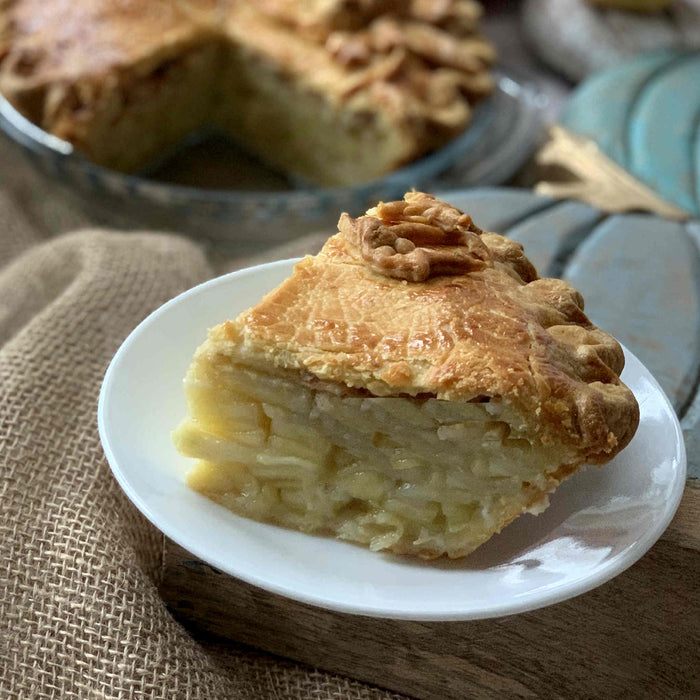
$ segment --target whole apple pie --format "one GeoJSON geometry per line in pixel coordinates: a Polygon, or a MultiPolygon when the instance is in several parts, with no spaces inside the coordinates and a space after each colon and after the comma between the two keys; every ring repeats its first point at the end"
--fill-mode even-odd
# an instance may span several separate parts
{"type": "Polygon", "coordinates": [[[618,342],[587,320],[579,293],[560,279],[540,279],[518,243],[479,229],[468,215],[425,193],[411,192],[402,201],[382,203],[357,220],[343,213],[337,234],[329,239],[319,254],[299,261],[291,277],[250,309],[212,329],[195,356],[184,383],[190,415],[173,434],[179,451],[197,460],[188,477],[190,486],[240,515],[312,533],[324,533],[381,550],[427,558],[465,556],[522,513],[539,513],[548,505],[548,494],[583,463],[600,465],[612,459],[633,437],[639,421],[638,403],[619,377],[625,360],[618,342]]]}
{"type": "Polygon", "coordinates": [[[50,133],[68,141],[95,162],[124,172],[144,167],[190,132],[206,125],[215,125],[272,165],[321,185],[342,185],[376,178],[441,146],[464,130],[470,119],[473,103],[490,92],[494,83],[488,70],[494,59],[493,46],[479,34],[480,5],[472,0],[0,0],[0,90],[25,116],[50,133]]]}

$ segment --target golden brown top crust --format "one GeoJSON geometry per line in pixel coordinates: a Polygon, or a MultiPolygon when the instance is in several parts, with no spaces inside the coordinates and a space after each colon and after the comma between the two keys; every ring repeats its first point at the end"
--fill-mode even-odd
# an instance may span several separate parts
{"type": "Polygon", "coordinates": [[[431,277],[462,274],[493,265],[491,252],[481,239],[482,231],[472,223],[471,217],[430,195],[417,192],[405,194],[405,201],[380,204],[365,215],[355,219],[344,213],[340,218],[339,229],[347,241],[357,249],[373,271],[383,275],[413,282],[422,282],[431,277]]]}
{"type": "Polygon", "coordinates": [[[320,380],[362,389],[377,395],[433,395],[442,399],[464,401],[486,398],[507,403],[522,416],[532,434],[543,443],[569,445],[573,460],[599,463],[609,460],[630,441],[638,422],[638,407],[633,395],[618,379],[625,360],[617,341],[590,323],[583,311],[581,295],[563,280],[539,279],[519,244],[491,232],[479,237],[489,251],[492,264],[460,273],[431,277],[420,283],[379,275],[357,246],[341,233],[330,238],[318,256],[306,258],[296,265],[293,275],[251,309],[212,330],[204,351],[225,362],[240,361],[265,369],[296,370],[320,380]]]}
{"type": "Polygon", "coordinates": [[[102,91],[119,89],[140,76],[146,78],[194,47],[213,43],[224,51],[227,46],[241,46],[259,54],[302,86],[323,91],[331,100],[361,112],[379,111],[403,126],[406,133],[426,142],[426,151],[465,127],[471,114],[470,102],[491,92],[494,83],[487,70],[495,58],[492,46],[476,34],[474,3],[470,0],[408,2],[395,0],[260,0],[50,0],[0,0],[0,91],[31,119],[51,132],[58,115],[72,109],[83,118],[100,102],[102,91]]]}
{"type": "Polygon", "coordinates": [[[28,117],[48,130],[52,130],[54,117],[64,103],[71,103],[75,111],[87,110],[100,100],[102,92],[151,74],[166,62],[201,41],[211,41],[212,32],[196,19],[198,12],[205,12],[213,0],[194,0],[188,4],[166,0],[21,0],[8,0],[0,6],[0,91],[28,117]]]}
{"type": "Polygon", "coordinates": [[[107,68],[133,65],[155,53],[155,61],[162,52],[189,40],[199,29],[194,19],[196,9],[206,7],[202,0],[190,3],[173,2],[169,0],[60,0],[6,0],[0,7],[0,55],[3,79],[12,73],[26,80],[54,80],[77,79],[88,73],[97,74],[107,68]]]}

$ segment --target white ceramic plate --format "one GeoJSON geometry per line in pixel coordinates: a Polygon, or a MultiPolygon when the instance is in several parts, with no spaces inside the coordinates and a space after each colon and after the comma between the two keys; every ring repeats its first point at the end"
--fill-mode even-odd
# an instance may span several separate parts
{"type": "Polygon", "coordinates": [[[199,286],[170,301],[141,323],[121,346],[106,374],[99,401],[99,428],[104,450],[117,479],[134,504],[166,535],[198,557],[225,572],[263,588],[300,601],[348,613],[416,620],[464,620],[508,615],[559,602],[602,584],[637,561],[661,535],[675,512],[684,487],[686,466],[682,435],[675,414],[657,382],[634,356],[629,353],[623,377],[640,402],[641,424],[633,442],[604,469],[588,468],[568,479],[551,498],[551,507],[538,517],[524,515],[465,560],[426,562],[370,552],[363,548],[328,538],[306,535],[238,517],[186,487],[184,477],[190,462],[174,450],[169,434],[186,413],[181,383],[196,346],[205,338],[207,329],[247,308],[291,273],[293,261],[282,261],[230,274],[199,286]]]}

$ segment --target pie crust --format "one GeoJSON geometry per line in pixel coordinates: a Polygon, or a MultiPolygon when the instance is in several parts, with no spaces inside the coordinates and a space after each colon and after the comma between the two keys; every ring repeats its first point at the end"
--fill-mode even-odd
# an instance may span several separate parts
{"type": "Polygon", "coordinates": [[[540,279],[518,243],[478,228],[469,216],[427,194],[412,191],[400,202],[382,203],[357,220],[343,214],[339,233],[329,239],[319,255],[301,260],[290,278],[237,318],[215,327],[197,352],[185,382],[191,414],[174,434],[177,447],[199,461],[190,475],[190,485],[238,513],[310,532],[328,533],[382,550],[428,557],[466,555],[523,512],[538,512],[547,506],[547,494],[582,464],[605,464],[629,443],[640,421],[637,401],[619,377],[625,360],[618,342],[588,321],[580,294],[561,279],[540,279]]]}

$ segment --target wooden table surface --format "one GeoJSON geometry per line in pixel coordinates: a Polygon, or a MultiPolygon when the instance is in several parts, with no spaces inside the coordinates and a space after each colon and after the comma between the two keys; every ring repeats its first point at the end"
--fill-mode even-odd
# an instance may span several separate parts
{"type": "MultiPolygon", "coordinates": [[[[165,541],[162,594],[176,616],[193,627],[426,700],[537,698],[567,699],[612,698],[650,699],[700,697],[700,443],[700,255],[700,225],[664,221],[645,215],[610,217],[581,202],[545,203],[526,191],[496,192],[485,190],[454,202],[466,208],[480,225],[505,232],[524,243],[542,274],[563,275],[583,292],[590,316],[634,351],[659,379],[682,419],[689,459],[689,477],[684,495],[674,521],[651,551],[624,573],[589,593],[547,608],[506,618],[459,623],[423,623],[382,620],[340,614],[297,603],[260,590],[208,567],[171,542],[165,541]]],[[[504,0],[487,0],[486,32],[498,43],[502,64],[537,85],[547,98],[546,119],[554,123],[573,86],[541,65],[528,50],[518,30],[518,4],[504,0]]],[[[534,180],[531,167],[523,170],[515,181],[529,186],[534,180]]]]}
{"type": "MultiPolygon", "coordinates": [[[[165,545],[161,593],[176,616],[188,625],[426,700],[473,698],[687,698],[700,697],[700,614],[697,603],[700,592],[700,490],[697,478],[690,478],[674,521],[651,551],[620,576],[590,592],[554,606],[506,618],[470,622],[424,623],[372,619],[327,611],[276,596],[217,571],[169,541],[165,545]]],[[[520,241],[543,275],[555,274],[570,280],[583,292],[589,316],[625,343],[655,374],[685,423],[692,475],[700,476],[697,421],[700,414],[697,380],[700,369],[700,260],[698,227],[645,215],[607,215],[581,202],[547,200],[525,190],[499,188],[455,193],[446,198],[470,213],[479,224],[520,241]]]]}

